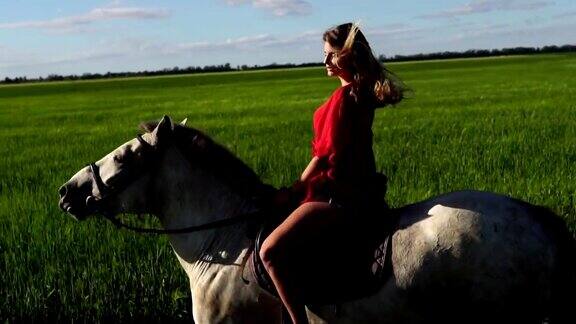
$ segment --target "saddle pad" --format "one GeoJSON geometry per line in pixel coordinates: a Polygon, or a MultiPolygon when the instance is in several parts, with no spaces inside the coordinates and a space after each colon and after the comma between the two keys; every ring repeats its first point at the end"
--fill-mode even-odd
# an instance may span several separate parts
{"type": "MultiPolygon", "coordinates": [[[[369,287],[360,293],[356,292],[350,292],[349,297],[345,292],[339,301],[351,300],[372,294],[378,291],[382,285],[386,282],[392,272],[391,251],[392,253],[392,239],[395,229],[392,229],[385,237],[382,241],[375,249],[373,253],[373,259],[371,267],[371,277],[367,279],[371,283],[369,287]]],[[[253,276],[256,280],[260,287],[275,297],[279,297],[274,285],[265,268],[262,261],[259,256],[260,247],[266,236],[270,234],[271,230],[267,226],[263,226],[258,233],[254,242],[254,248],[248,262],[248,266],[253,276]]],[[[332,303],[335,301],[327,299],[325,304],[322,300],[314,302],[319,305],[332,303]]]]}

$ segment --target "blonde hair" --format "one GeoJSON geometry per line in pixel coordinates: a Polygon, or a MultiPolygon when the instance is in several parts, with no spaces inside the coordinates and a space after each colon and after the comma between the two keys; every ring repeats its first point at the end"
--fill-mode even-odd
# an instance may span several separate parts
{"type": "Polygon", "coordinates": [[[361,101],[365,102],[367,101],[377,107],[398,103],[403,99],[406,88],[403,82],[395,75],[383,66],[373,54],[369,44],[362,32],[361,32],[357,23],[348,23],[337,26],[326,31],[323,36],[323,40],[338,50],[338,56],[337,65],[342,68],[350,72],[353,76],[351,93],[357,102],[361,101]]]}

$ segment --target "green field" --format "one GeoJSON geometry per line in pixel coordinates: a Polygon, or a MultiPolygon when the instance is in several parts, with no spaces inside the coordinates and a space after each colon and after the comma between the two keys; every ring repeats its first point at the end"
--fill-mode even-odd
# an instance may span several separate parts
{"type": "MultiPolygon", "coordinates": [[[[97,81],[28,84],[0,87],[0,302],[0,320],[48,319],[65,320],[131,320],[144,317],[154,321],[191,318],[187,278],[176,261],[165,237],[147,236],[116,230],[111,224],[96,218],[78,224],[58,209],[58,187],[88,162],[96,160],[135,135],[140,121],[155,119],[167,114],[178,120],[188,117],[188,125],[201,129],[237,154],[267,182],[279,186],[291,183],[308,163],[310,151],[312,113],[338,85],[336,80],[325,77],[322,68],[299,69],[97,81]]],[[[388,199],[391,206],[399,206],[445,192],[468,188],[497,192],[549,207],[568,221],[572,233],[576,233],[576,55],[542,55],[498,58],[400,63],[388,65],[413,89],[412,97],[393,108],[378,110],[374,124],[374,146],[378,168],[390,177],[388,199]]]]}

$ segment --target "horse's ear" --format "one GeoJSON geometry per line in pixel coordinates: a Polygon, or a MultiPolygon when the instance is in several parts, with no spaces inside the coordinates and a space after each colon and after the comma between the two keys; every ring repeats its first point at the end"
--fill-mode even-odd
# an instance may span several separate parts
{"type": "Polygon", "coordinates": [[[171,137],[174,127],[170,117],[165,115],[152,132],[151,134],[154,142],[153,145],[158,145],[166,141],[171,137]]]}
{"type": "Polygon", "coordinates": [[[187,118],[183,119],[180,123],[180,125],[185,126],[186,126],[187,118]]]}

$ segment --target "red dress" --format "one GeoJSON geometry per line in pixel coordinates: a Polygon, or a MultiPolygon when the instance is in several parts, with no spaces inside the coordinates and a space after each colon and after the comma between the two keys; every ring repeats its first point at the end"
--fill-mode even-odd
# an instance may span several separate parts
{"type": "Polygon", "coordinates": [[[367,105],[358,104],[350,94],[350,84],[336,89],[329,99],[315,111],[313,119],[314,133],[314,138],[312,142],[312,156],[319,157],[319,164],[306,183],[306,197],[303,202],[316,201],[328,201],[335,198],[337,202],[353,203],[368,198],[370,184],[376,173],[374,156],[372,148],[372,124],[374,117],[374,108],[367,105]]]}

